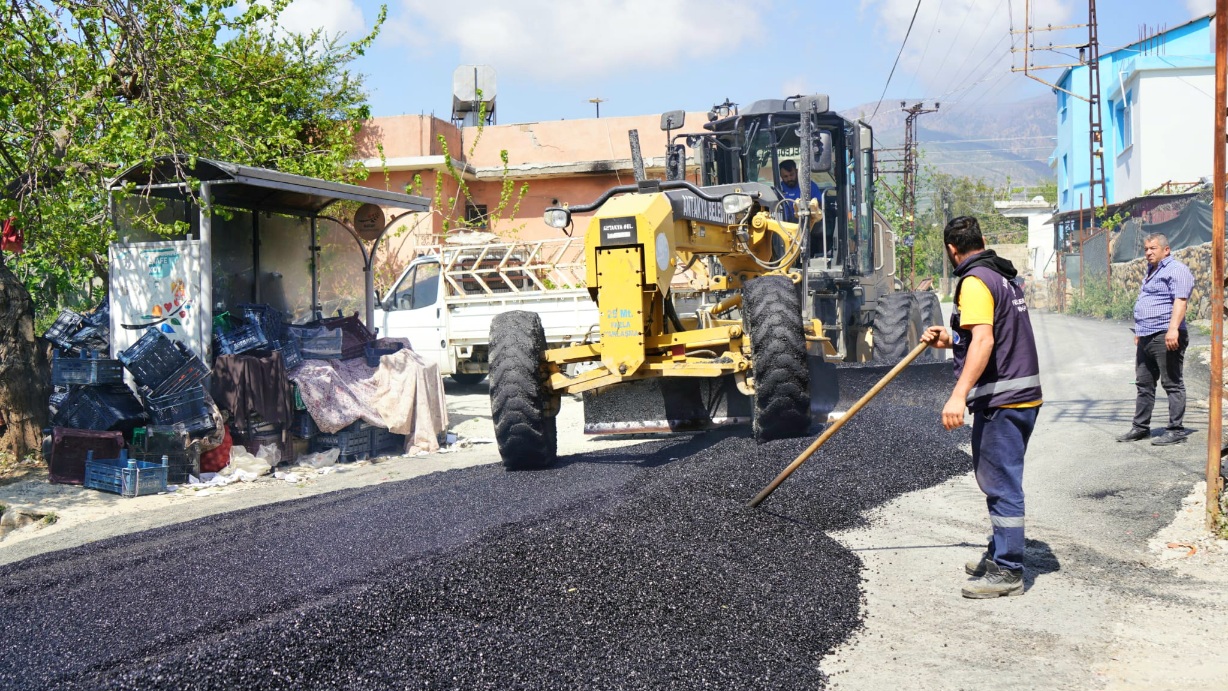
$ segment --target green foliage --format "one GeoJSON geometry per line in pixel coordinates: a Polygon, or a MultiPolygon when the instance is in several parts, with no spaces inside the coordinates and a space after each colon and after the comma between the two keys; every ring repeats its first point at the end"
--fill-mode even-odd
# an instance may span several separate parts
{"type": "Polygon", "coordinates": [[[1084,280],[1081,292],[1077,291],[1073,296],[1068,307],[1069,312],[1076,315],[1105,319],[1126,320],[1132,318],[1135,299],[1135,294],[1120,285],[1111,285],[1100,277],[1088,276],[1084,280]]]}
{"type": "Polygon", "coordinates": [[[1120,211],[1112,215],[1108,214],[1108,207],[1097,207],[1095,210],[1095,215],[1097,219],[1099,227],[1107,230],[1111,230],[1115,228],[1130,217],[1129,214],[1120,211]]]}
{"type": "Polygon", "coordinates": [[[350,72],[347,65],[369,47],[385,15],[382,10],[373,33],[347,44],[321,34],[287,35],[270,27],[289,0],[260,3],[231,0],[11,0],[0,7],[0,111],[5,113],[0,145],[0,215],[16,215],[26,232],[27,253],[10,262],[44,313],[64,301],[70,291],[106,274],[107,246],[115,234],[107,220],[106,181],[129,166],[166,154],[216,159],[334,180],[353,181],[365,178],[365,170],[355,162],[355,134],[369,114],[360,76],[350,72]]]}

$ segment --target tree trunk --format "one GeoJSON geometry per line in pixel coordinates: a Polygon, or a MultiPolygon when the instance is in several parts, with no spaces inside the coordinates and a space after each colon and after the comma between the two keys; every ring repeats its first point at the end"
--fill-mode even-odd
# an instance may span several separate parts
{"type": "Polygon", "coordinates": [[[41,450],[42,430],[47,425],[50,374],[46,349],[34,333],[33,303],[24,285],[5,265],[3,254],[0,254],[0,454],[13,454],[18,460],[41,450]]]}

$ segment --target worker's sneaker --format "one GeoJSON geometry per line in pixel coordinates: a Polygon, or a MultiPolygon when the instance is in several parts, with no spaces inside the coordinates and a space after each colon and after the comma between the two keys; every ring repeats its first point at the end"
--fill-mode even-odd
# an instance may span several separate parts
{"type": "Polygon", "coordinates": [[[1132,428],[1129,432],[1117,437],[1115,441],[1122,442],[1131,442],[1141,440],[1150,436],[1150,430],[1137,428],[1132,428]]]}
{"type": "Polygon", "coordinates": [[[1178,444],[1184,442],[1189,434],[1187,430],[1183,429],[1173,430],[1175,429],[1169,429],[1162,435],[1152,440],[1151,445],[1162,446],[1178,444]]]}
{"type": "Polygon", "coordinates": [[[1002,568],[994,562],[989,562],[986,566],[986,570],[983,576],[975,578],[962,588],[963,597],[973,599],[986,599],[1004,596],[1014,596],[1024,594],[1023,570],[1010,570],[1002,568]]]}
{"type": "Polygon", "coordinates": [[[985,551],[978,560],[970,561],[966,562],[965,566],[965,570],[968,575],[975,577],[981,577],[986,573],[988,564],[993,563],[988,551],[985,551]]]}

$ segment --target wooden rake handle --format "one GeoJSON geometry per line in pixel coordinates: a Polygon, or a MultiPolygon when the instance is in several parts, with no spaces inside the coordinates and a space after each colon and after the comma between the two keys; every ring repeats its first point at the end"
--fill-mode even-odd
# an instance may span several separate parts
{"type": "Polygon", "coordinates": [[[827,440],[872,399],[907,366],[923,353],[929,346],[925,343],[920,343],[865,394],[841,417],[825,429],[823,433],[765,488],[746,505],[752,509],[761,503],[798,468],[812,456],[827,440]]]}

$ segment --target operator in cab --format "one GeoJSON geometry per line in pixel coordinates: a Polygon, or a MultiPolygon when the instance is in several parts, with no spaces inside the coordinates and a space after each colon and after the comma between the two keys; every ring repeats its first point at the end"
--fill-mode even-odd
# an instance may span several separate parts
{"type": "MultiPolygon", "coordinates": [[[[835,207],[835,198],[826,198],[818,184],[810,180],[810,197],[821,204],[823,223],[819,223],[820,219],[811,217],[810,255],[815,256],[822,256],[825,249],[829,256],[835,252],[835,216],[838,212],[835,207]],[[826,238],[823,237],[822,229],[826,229],[826,238]]],[[[780,162],[780,190],[784,200],[796,202],[801,198],[797,163],[790,159],[786,159],[780,162]]],[[[782,220],[792,223],[798,222],[793,203],[783,204],[782,220]]]]}

